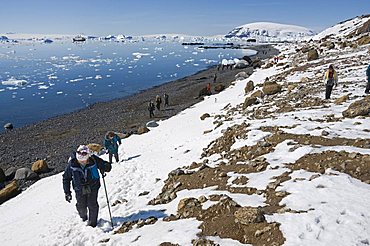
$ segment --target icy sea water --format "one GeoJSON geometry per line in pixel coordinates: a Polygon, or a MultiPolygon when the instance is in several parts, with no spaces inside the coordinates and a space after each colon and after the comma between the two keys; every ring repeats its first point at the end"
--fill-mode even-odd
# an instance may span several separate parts
{"type": "Polygon", "coordinates": [[[222,59],[231,59],[253,54],[251,50],[223,49],[199,49],[193,46],[184,46],[180,43],[170,42],[148,42],[124,43],[101,41],[91,41],[81,44],[75,44],[69,41],[59,41],[49,44],[33,42],[13,45],[0,43],[0,132],[3,131],[2,126],[10,121],[16,128],[55,116],[81,109],[91,104],[124,97],[145,89],[192,74],[213,65],[220,63],[222,59]]]}

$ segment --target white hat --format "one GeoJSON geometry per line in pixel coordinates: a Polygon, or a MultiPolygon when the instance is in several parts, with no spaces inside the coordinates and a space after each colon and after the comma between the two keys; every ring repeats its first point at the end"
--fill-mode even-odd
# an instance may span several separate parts
{"type": "Polygon", "coordinates": [[[80,145],[77,149],[76,153],[76,157],[78,161],[85,161],[90,157],[91,153],[89,148],[85,145],[80,145]]]}

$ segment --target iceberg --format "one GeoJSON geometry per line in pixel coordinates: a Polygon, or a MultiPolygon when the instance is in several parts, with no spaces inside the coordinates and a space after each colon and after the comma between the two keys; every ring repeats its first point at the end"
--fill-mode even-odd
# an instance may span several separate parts
{"type": "Polygon", "coordinates": [[[20,80],[16,79],[13,77],[11,77],[11,78],[5,81],[2,81],[2,85],[7,85],[20,86],[24,86],[28,84],[29,83],[25,80],[20,80]]]}

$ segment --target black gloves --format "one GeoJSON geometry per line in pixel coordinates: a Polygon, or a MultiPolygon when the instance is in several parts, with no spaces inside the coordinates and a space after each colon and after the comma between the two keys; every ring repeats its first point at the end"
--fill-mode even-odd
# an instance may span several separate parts
{"type": "Polygon", "coordinates": [[[65,200],[70,203],[72,199],[72,198],[71,194],[66,194],[65,196],[65,200]]]}

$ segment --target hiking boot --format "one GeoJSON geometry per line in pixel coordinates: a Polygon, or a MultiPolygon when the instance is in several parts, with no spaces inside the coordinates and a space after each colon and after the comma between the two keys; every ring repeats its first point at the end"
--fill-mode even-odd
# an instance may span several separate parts
{"type": "Polygon", "coordinates": [[[89,226],[93,227],[93,228],[97,226],[97,223],[89,222],[88,222],[87,226],[89,226]]]}

